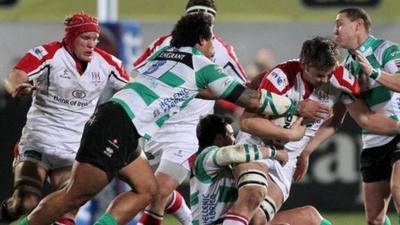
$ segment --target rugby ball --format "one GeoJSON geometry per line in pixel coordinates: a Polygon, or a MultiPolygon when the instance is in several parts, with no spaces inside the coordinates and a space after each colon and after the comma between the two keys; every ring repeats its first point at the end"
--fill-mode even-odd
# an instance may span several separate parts
{"type": "MultiPolygon", "coordinates": [[[[298,116],[294,114],[291,115],[281,116],[280,117],[272,118],[271,117],[270,121],[277,126],[287,129],[290,129],[294,123],[298,118],[298,116]]],[[[288,141],[278,140],[269,140],[264,143],[271,145],[271,144],[278,147],[283,147],[287,142],[288,141]]]]}

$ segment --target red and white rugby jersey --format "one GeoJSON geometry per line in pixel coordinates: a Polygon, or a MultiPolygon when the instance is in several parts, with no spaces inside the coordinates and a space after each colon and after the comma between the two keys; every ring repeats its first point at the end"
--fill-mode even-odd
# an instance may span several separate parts
{"type": "Polygon", "coordinates": [[[106,85],[110,85],[115,90],[121,89],[129,79],[129,76],[122,66],[121,61],[109,54],[101,50],[96,48],[92,59],[88,64],[86,70],[80,75],[75,59],[67,51],[60,42],[53,42],[32,49],[24,55],[15,67],[26,72],[29,80],[40,88],[33,92],[33,101],[27,116],[27,121],[22,134],[20,145],[23,146],[29,144],[29,148],[51,148],[64,149],[73,152],[77,152],[85,122],[89,119],[94,110],[100,96],[106,85]]]}
{"type": "MultiPolygon", "coordinates": [[[[179,112],[179,116],[175,116],[169,119],[153,138],[153,140],[164,141],[169,141],[173,140],[170,135],[180,135],[181,139],[189,143],[197,143],[195,128],[199,121],[200,117],[212,113],[215,101],[211,100],[194,99],[189,105],[179,112]]],[[[224,42],[222,38],[215,36],[213,38],[213,45],[215,49],[215,55],[213,61],[222,68],[224,68],[226,73],[242,84],[247,83],[247,76],[234,51],[232,46],[224,42]]],[[[158,50],[169,45],[172,38],[171,34],[160,37],[151,43],[135,61],[133,64],[135,69],[138,69],[144,65],[148,57],[158,50]]]]}

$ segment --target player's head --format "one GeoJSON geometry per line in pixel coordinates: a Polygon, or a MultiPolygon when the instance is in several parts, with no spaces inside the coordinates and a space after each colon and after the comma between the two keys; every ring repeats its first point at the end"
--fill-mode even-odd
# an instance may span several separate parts
{"type": "Polygon", "coordinates": [[[213,0],[190,0],[187,2],[186,9],[186,14],[204,13],[205,13],[211,16],[213,21],[214,21],[215,17],[216,17],[217,9],[215,4],[213,0]]]}
{"type": "Polygon", "coordinates": [[[98,40],[100,32],[100,27],[97,19],[87,14],[80,12],[81,13],[76,13],[68,17],[64,20],[65,30],[64,42],[67,47],[79,60],[86,61],[90,61],[92,58],[93,52],[98,40]]]}
{"type": "Polygon", "coordinates": [[[210,146],[215,145],[219,147],[225,146],[233,144],[235,140],[233,132],[233,129],[231,125],[232,121],[230,118],[217,115],[213,114],[210,114],[200,120],[196,130],[199,143],[199,149],[201,150],[205,148],[210,146]]]}
{"type": "Polygon", "coordinates": [[[319,86],[323,84],[328,82],[331,75],[334,69],[338,63],[340,53],[337,44],[332,40],[328,38],[318,37],[313,38],[313,39],[305,41],[303,44],[300,55],[300,61],[302,62],[303,70],[303,75],[306,81],[315,86],[319,86]]]}
{"type": "Polygon", "coordinates": [[[366,11],[360,8],[352,7],[353,8],[348,8],[340,10],[337,15],[334,30],[335,41],[342,47],[348,49],[355,49],[368,37],[371,27],[371,20],[369,16],[366,11]]]}
{"type": "Polygon", "coordinates": [[[201,13],[194,14],[189,14],[182,17],[177,23],[172,31],[172,35],[171,46],[179,48],[182,47],[195,47],[201,51],[204,55],[210,58],[214,56],[214,48],[212,44],[212,33],[211,28],[212,24],[211,19],[207,14],[201,13]]]}

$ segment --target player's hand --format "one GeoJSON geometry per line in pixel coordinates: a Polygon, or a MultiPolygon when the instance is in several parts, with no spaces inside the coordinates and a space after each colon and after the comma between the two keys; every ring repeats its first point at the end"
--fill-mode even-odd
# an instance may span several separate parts
{"type": "Polygon", "coordinates": [[[298,182],[303,179],[307,172],[309,164],[309,154],[302,152],[298,158],[296,167],[295,171],[293,175],[293,178],[295,182],[298,182]]]}
{"type": "Polygon", "coordinates": [[[316,101],[309,99],[304,99],[306,100],[301,101],[298,106],[296,112],[298,115],[308,120],[310,119],[313,120],[317,120],[324,119],[329,117],[331,113],[331,108],[324,105],[316,101]]]}
{"type": "Polygon", "coordinates": [[[374,69],[365,56],[358,50],[354,50],[350,52],[355,55],[359,61],[360,67],[362,71],[363,71],[365,75],[370,75],[374,69]]]}
{"type": "Polygon", "coordinates": [[[306,127],[307,126],[302,125],[303,119],[302,117],[299,117],[293,124],[290,129],[291,134],[290,137],[290,141],[297,141],[301,139],[305,135],[306,127]]]}
{"type": "Polygon", "coordinates": [[[38,89],[38,87],[29,83],[22,83],[18,85],[17,85],[14,91],[11,93],[12,97],[18,97],[22,95],[30,94],[33,90],[34,91],[38,89]]]}
{"type": "Polygon", "coordinates": [[[282,166],[286,165],[286,164],[288,161],[288,154],[287,150],[283,149],[277,149],[277,154],[276,152],[275,160],[277,160],[282,166]]]}

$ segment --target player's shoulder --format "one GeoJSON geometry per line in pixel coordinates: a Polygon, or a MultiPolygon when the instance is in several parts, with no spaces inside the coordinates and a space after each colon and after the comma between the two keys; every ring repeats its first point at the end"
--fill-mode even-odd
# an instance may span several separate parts
{"type": "Polygon", "coordinates": [[[53,42],[47,43],[33,48],[28,52],[31,54],[39,60],[47,60],[53,58],[56,52],[62,48],[63,48],[63,46],[61,42],[55,41],[53,42]]]}
{"type": "Polygon", "coordinates": [[[279,94],[284,94],[288,92],[297,83],[298,77],[301,73],[301,65],[299,60],[289,60],[279,64],[270,70],[265,73],[260,85],[258,89],[263,89],[279,94]]]}
{"type": "Polygon", "coordinates": [[[340,65],[341,66],[337,66],[333,71],[331,79],[331,83],[340,88],[345,88],[350,90],[353,91],[353,92],[358,90],[358,83],[356,77],[352,74],[351,74],[349,70],[347,70],[344,66],[340,65]]]}
{"type": "Polygon", "coordinates": [[[101,49],[96,47],[94,50],[97,55],[106,61],[109,65],[116,66],[121,66],[122,63],[120,59],[117,58],[111,54],[101,49]]]}
{"type": "Polygon", "coordinates": [[[171,39],[172,39],[172,35],[170,34],[166,35],[163,35],[159,37],[152,42],[149,47],[153,50],[162,47],[169,45],[170,45],[171,39]]]}

